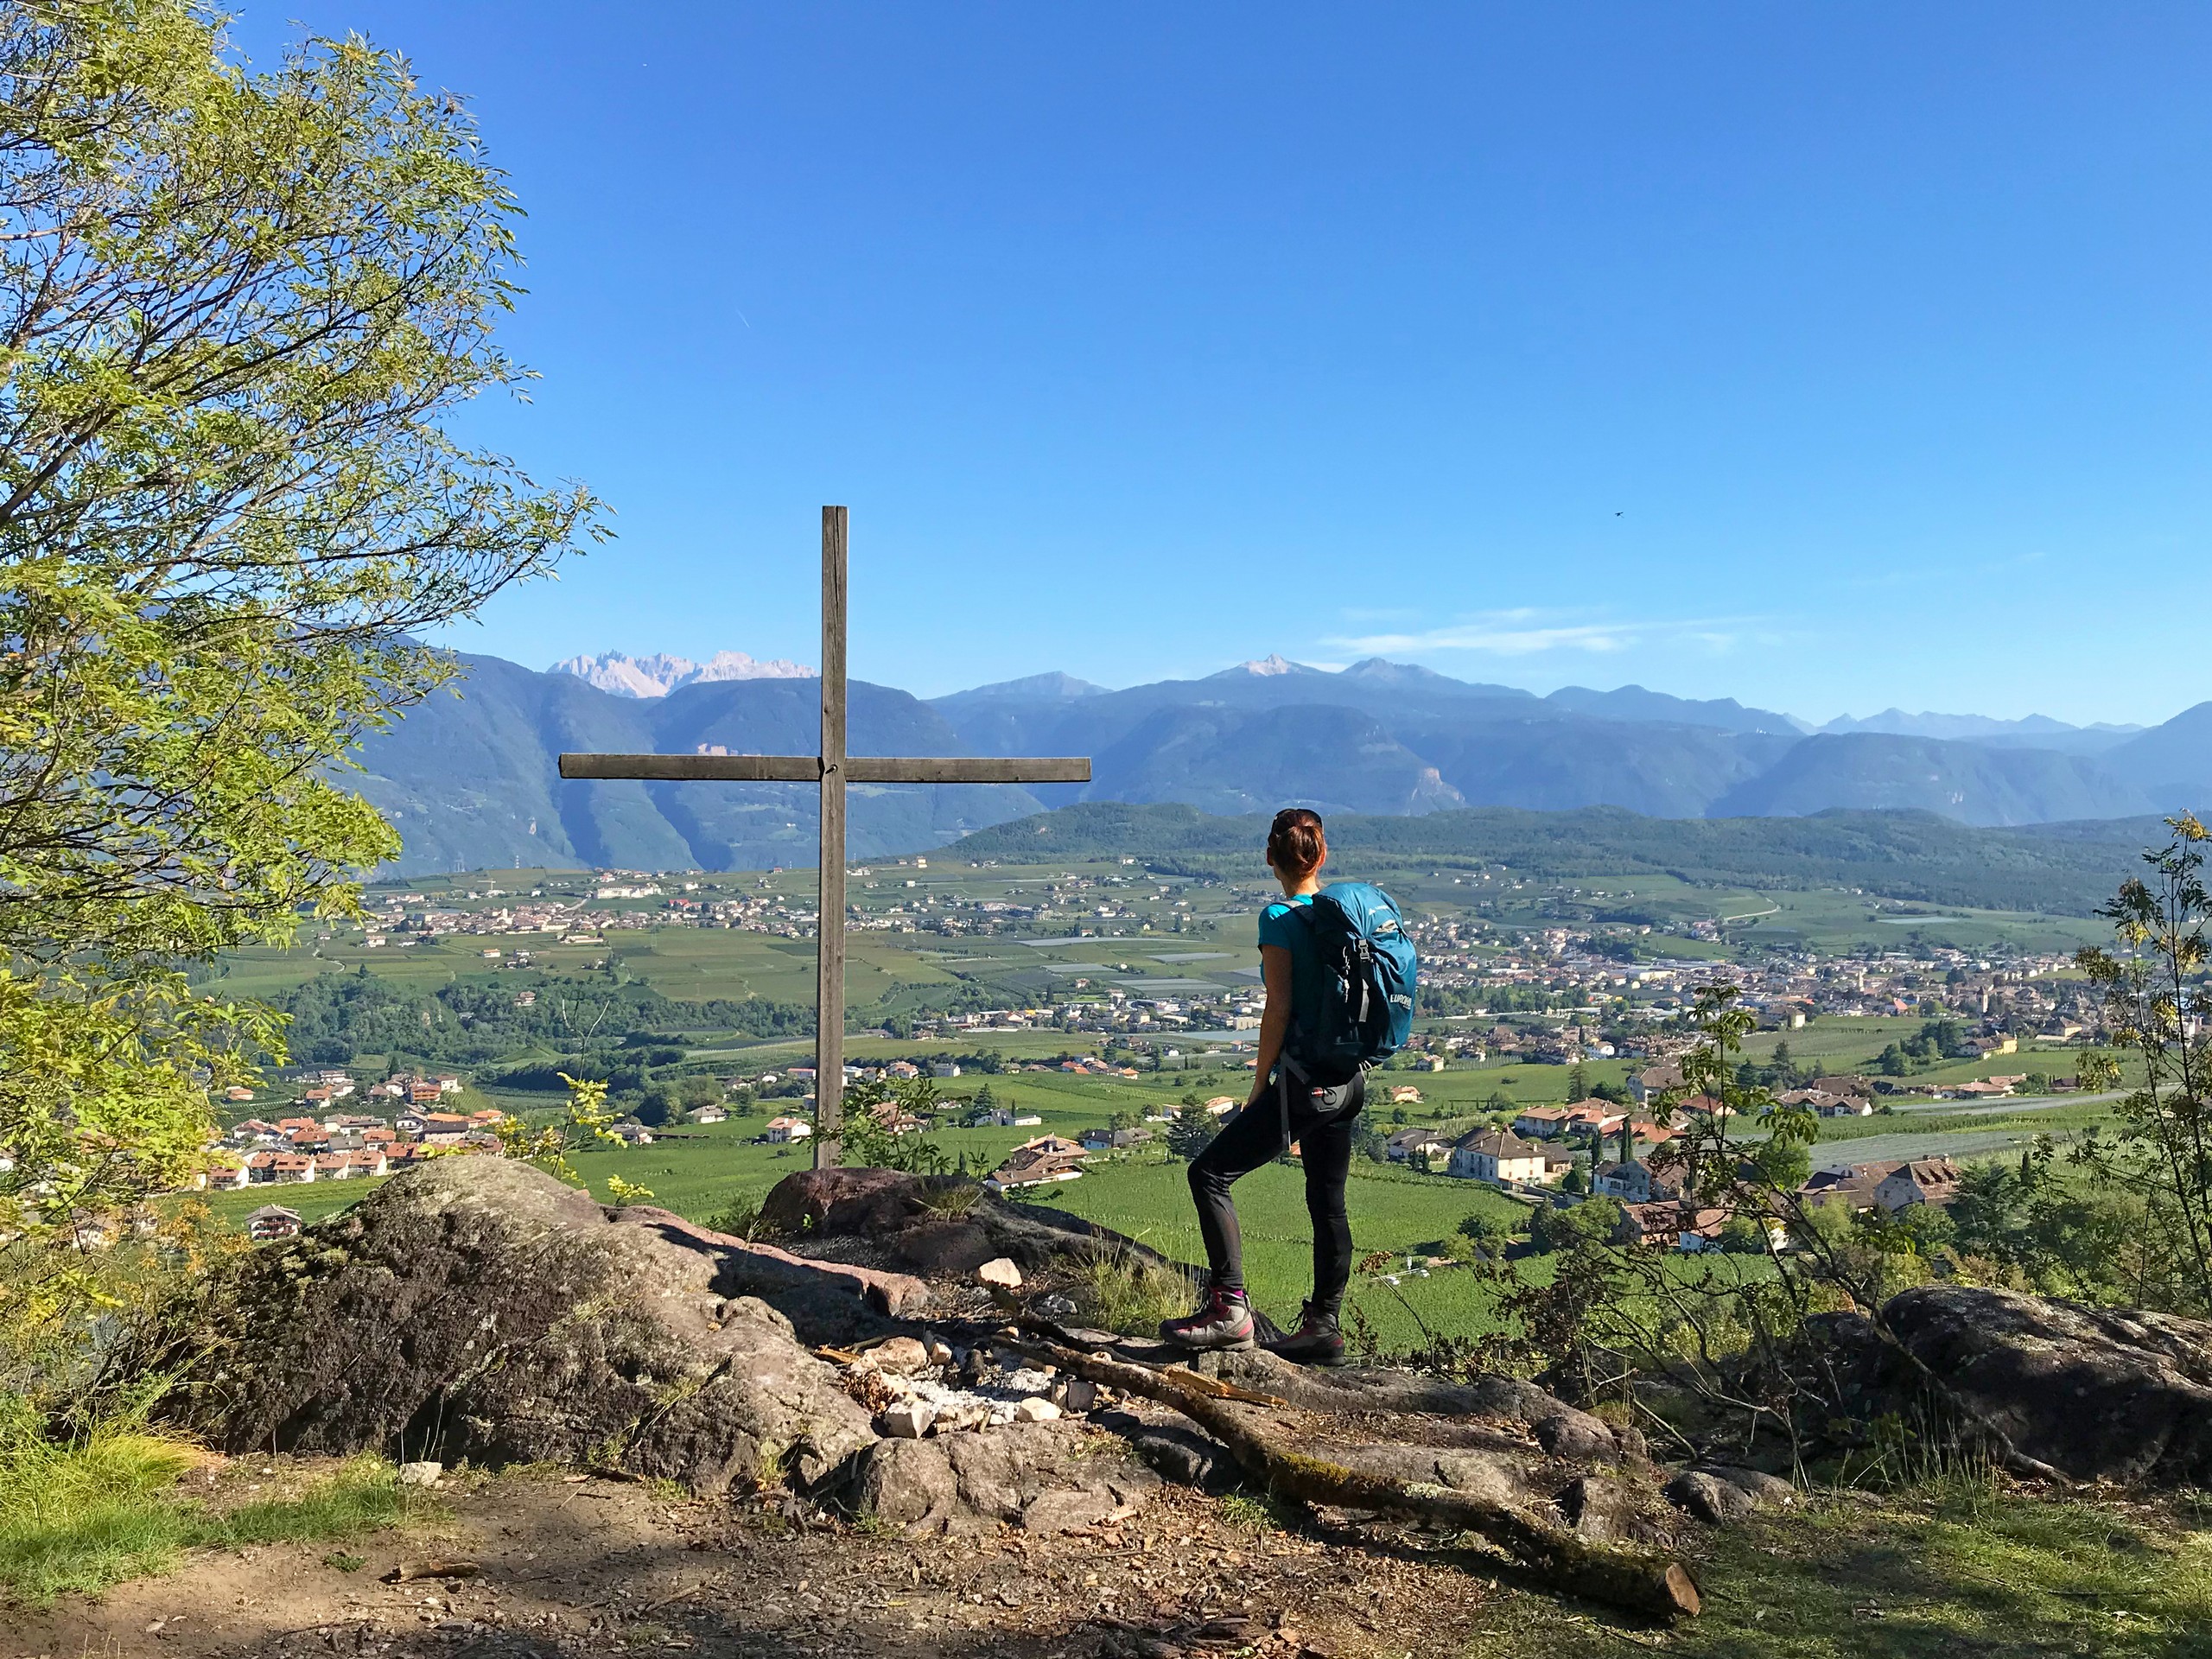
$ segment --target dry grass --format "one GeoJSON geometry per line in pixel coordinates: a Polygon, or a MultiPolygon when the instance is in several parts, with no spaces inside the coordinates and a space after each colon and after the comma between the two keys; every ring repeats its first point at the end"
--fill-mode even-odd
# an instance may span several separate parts
{"type": "Polygon", "coordinates": [[[1076,1296],[1090,1324],[1127,1335],[1151,1334],[1161,1321],[1187,1313],[1194,1293],[1192,1284],[1183,1275],[1125,1252],[1096,1258],[1082,1270],[1076,1296]]]}

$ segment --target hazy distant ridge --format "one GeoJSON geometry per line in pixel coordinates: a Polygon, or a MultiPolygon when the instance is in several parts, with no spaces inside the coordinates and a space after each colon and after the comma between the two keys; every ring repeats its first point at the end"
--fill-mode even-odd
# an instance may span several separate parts
{"type": "MultiPolygon", "coordinates": [[[[1332,672],[1273,657],[1202,677],[1109,690],[1058,673],[994,683],[924,702],[890,688],[854,683],[852,741],[857,753],[1090,755],[1091,785],[854,791],[855,856],[923,849],[1013,817],[1076,802],[1180,803],[1231,817],[1306,803],[1330,814],[1417,815],[1491,806],[1552,812],[1611,806],[1662,820],[1790,818],[1838,810],[1920,811],[1961,823],[2000,826],[2138,817],[2212,803],[2212,702],[2142,733],[1891,712],[1827,732],[1727,699],[1688,700],[1637,687],[1566,689],[1545,697],[1376,658],[1332,672]],[[1935,726],[1959,735],[1878,729],[1886,724],[1935,726]]],[[[404,872],[522,863],[724,868],[811,861],[816,833],[811,786],[562,783],[556,765],[563,749],[811,753],[819,737],[816,683],[808,669],[728,652],[706,661],[605,652],[538,673],[493,658],[470,658],[459,699],[439,696],[363,747],[364,792],[392,816],[406,842],[404,872]]]]}

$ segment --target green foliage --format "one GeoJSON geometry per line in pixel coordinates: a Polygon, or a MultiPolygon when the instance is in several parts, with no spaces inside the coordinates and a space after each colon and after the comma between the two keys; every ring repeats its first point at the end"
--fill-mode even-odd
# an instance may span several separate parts
{"type": "Polygon", "coordinates": [[[1605,1244],[1622,1221],[1623,1212],[1618,1204],[1611,1198],[1598,1198],[1566,1208],[1546,1208],[1535,1212],[1530,1234],[1540,1249],[1548,1252],[1582,1249],[1605,1244]]]}
{"type": "Polygon", "coordinates": [[[1768,1246],[1768,1236],[1765,1227],[1750,1216],[1731,1216],[1722,1225],[1717,1243],[1722,1250],[1740,1254],[1757,1254],[1764,1252],[1768,1246]]]}
{"type": "Polygon", "coordinates": [[[2117,1059],[2109,1053],[2101,1050],[2085,1050],[2079,1057],[2076,1071],[2076,1088],[2084,1092],[2101,1092],[2117,1088],[2121,1081],[2121,1069],[2117,1059]]]}
{"type": "Polygon", "coordinates": [[[2050,1140],[2039,1138],[2014,1166],[1970,1166],[1949,1211],[1953,1246],[1973,1276],[2050,1295],[2131,1306],[2168,1307],[2188,1305],[2190,1294],[2184,1257],[2143,1191],[2112,1187],[2071,1154],[2063,1156],[2050,1140]]]}
{"type": "MultiPolygon", "coordinates": [[[[360,1056],[404,1053],[434,1064],[463,1065],[495,1060],[533,1047],[557,1052],[583,1049],[586,1038],[603,1046],[558,1064],[575,1074],[588,1069],[623,1088],[641,1086],[645,1067],[678,1064],[685,1052],[658,1033],[705,1027],[760,1038],[811,1034],[811,1006],[756,999],[677,1001],[641,983],[587,988],[576,983],[489,976],[461,980],[425,992],[399,985],[365,969],[353,973],[321,975],[270,1001],[288,1016],[289,1052],[303,1062],[343,1065],[360,1056]],[[527,983],[540,993],[531,1007],[517,1006],[516,990],[527,983]]],[[[525,1061],[496,1079],[517,1087],[554,1088],[548,1065],[525,1061]]]]}
{"type": "Polygon", "coordinates": [[[932,1080],[924,1077],[902,1086],[881,1080],[863,1081],[843,1092],[842,1161],[849,1166],[884,1168],[929,1174],[947,1174],[953,1170],[954,1160],[940,1143],[923,1132],[893,1133],[889,1125],[901,1112],[925,1119],[940,1105],[932,1080]]]}
{"type": "Polygon", "coordinates": [[[1512,1235],[1514,1229],[1503,1219],[1484,1211],[1476,1211],[1464,1217],[1454,1229],[1458,1234],[1472,1243],[1487,1245],[1501,1242],[1512,1235]]]}
{"type": "Polygon", "coordinates": [[[1205,1110],[1194,1096],[1191,1096],[1182,1110],[1166,1126],[1164,1140],[1169,1156],[1186,1162],[1194,1159],[1211,1143],[1219,1127],[1219,1122],[1205,1110]]]}
{"type": "Polygon", "coordinates": [[[1,308],[9,349],[0,359],[0,1140],[17,1158],[0,1183],[0,1336],[16,1337],[80,1306],[88,1288],[52,1263],[74,1210],[111,1210],[174,1179],[208,1121],[205,1089],[279,1044],[272,1020],[190,993],[174,966],[239,943],[288,940],[302,916],[357,913],[353,871],[393,855],[397,838],[341,780],[352,746],[451,678],[450,659],[415,642],[595,532],[596,504],[579,487],[542,490],[500,457],[456,444],[439,424],[459,404],[527,378],[490,343],[492,321],[512,303],[516,206],[457,104],[418,86],[400,60],[354,38],[299,43],[271,73],[248,73],[226,55],[216,16],[183,0],[127,0],[0,12],[1,308]]]}
{"type": "Polygon", "coordinates": [[[2212,1312],[2212,991],[2208,991],[2205,929],[2212,907],[2202,878],[2205,844],[2212,835],[2191,815],[2169,819],[2169,844],[2143,855],[2151,874],[2126,881],[2103,913],[2114,923],[2119,952],[2084,950],[2077,960],[2104,995],[2106,1018],[2117,1046],[2134,1051],[2144,1065],[2144,1083],[2118,1107],[2119,1128],[2109,1137],[2091,1132],[2074,1151],[2075,1160],[2107,1186],[2139,1196],[2151,1235],[2171,1252],[2172,1265],[2151,1306],[2201,1316],[2212,1312]]]}
{"type": "Polygon", "coordinates": [[[746,1240],[752,1240],[761,1234],[761,1205],[757,1197],[741,1197],[734,1200],[707,1219],[706,1225],[713,1230],[746,1240]]]}
{"type": "MultiPolygon", "coordinates": [[[[504,1155],[535,1164],[579,1186],[586,1185],[571,1160],[571,1154],[599,1146],[620,1147],[625,1144],[613,1128],[618,1115],[608,1103],[608,1085],[597,1080],[563,1077],[570,1095],[564,1122],[534,1129],[511,1114],[494,1126],[504,1155]]],[[[610,1173],[606,1180],[613,1200],[617,1205],[653,1196],[650,1190],[632,1185],[610,1173]]]]}

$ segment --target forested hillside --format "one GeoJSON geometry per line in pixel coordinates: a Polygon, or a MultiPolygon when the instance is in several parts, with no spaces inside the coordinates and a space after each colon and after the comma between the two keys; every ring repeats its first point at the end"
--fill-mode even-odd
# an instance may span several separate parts
{"type": "MultiPolygon", "coordinates": [[[[1925,812],[1828,812],[1798,818],[1661,819],[1605,807],[1554,814],[1489,807],[1412,817],[1343,815],[1329,820],[1331,843],[1340,853],[1501,863],[1518,873],[1557,879],[1649,870],[1696,882],[1796,887],[1843,887],[1936,904],[2090,915],[2138,864],[2147,826],[2140,820],[2005,830],[1971,828],[1925,812]]],[[[1267,833],[1264,816],[1216,817],[1179,804],[1135,805],[1090,803],[984,830],[955,844],[955,855],[1033,861],[1043,856],[1114,855],[1255,861],[1267,833]]]]}

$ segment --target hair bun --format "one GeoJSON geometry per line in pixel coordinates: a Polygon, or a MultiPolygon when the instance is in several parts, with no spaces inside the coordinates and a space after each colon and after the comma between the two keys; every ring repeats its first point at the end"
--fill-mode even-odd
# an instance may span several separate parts
{"type": "Polygon", "coordinates": [[[1310,875],[1321,866],[1326,853],[1325,832],[1321,818],[1309,809],[1290,808],[1279,811],[1274,818],[1267,841],[1267,861],[1278,873],[1300,880],[1310,875]]]}

